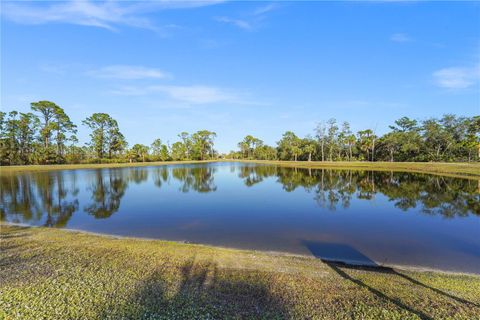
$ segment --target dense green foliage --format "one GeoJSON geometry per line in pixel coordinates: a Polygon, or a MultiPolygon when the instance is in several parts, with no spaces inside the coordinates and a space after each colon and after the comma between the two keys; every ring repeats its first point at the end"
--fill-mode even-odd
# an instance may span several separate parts
{"type": "Polygon", "coordinates": [[[71,121],[62,108],[52,102],[46,101],[39,101],[31,104],[31,109],[38,114],[30,113],[21,113],[14,111],[7,114],[0,111],[0,154],[1,164],[21,164],[40,163],[44,164],[57,163],[62,163],[66,161],[66,142],[76,142],[76,127],[71,121]]]}
{"type": "MultiPolygon", "coordinates": [[[[439,119],[432,118],[420,122],[406,117],[397,120],[388,133],[378,137],[373,129],[366,129],[353,133],[348,122],[343,122],[340,126],[334,118],[318,124],[315,130],[315,137],[309,136],[301,138],[291,131],[285,132],[275,147],[264,144],[262,140],[248,134],[238,145],[240,151],[233,151],[224,157],[231,159],[326,161],[437,161],[452,162],[480,161],[480,116],[468,117],[461,117],[453,115],[445,115],[439,119]]],[[[95,113],[83,120],[82,124],[90,130],[90,141],[84,146],[78,146],[78,141],[76,137],[77,127],[61,107],[50,101],[40,101],[31,103],[32,112],[24,113],[13,111],[8,113],[0,112],[0,165],[57,164],[72,163],[133,162],[183,160],[202,160],[215,159],[221,157],[214,148],[215,132],[201,130],[192,134],[183,132],[178,135],[179,141],[164,144],[161,139],[155,139],[151,145],[135,144],[130,148],[115,119],[104,113],[95,113]]]]}
{"type": "Polygon", "coordinates": [[[262,140],[248,134],[238,145],[240,151],[230,153],[227,157],[235,159],[284,160],[352,161],[356,160],[365,161],[442,161],[446,162],[455,161],[480,161],[480,116],[468,117],[458,117],[454,115],[445,115],[439,119],[428,119],[420,122],[404,117],[396,121],[394,125],[390,126],[391,131],[382,136],[377,136],[372,129],[359,130],[355,135],[351,130],[349,123],[345,121],[340,127],[335,119],[331,119],[324,123],[319,123],[315,131],[316,135],[315,139],[309,136],[302,139],[290,131],[285,132],[275,147],[265,145],[262,140]]]}
{"type": "Polygon", "coordinates": [[[122,162],[185,160],[204,160],[217,158],[218,154],[214,149],[214,140],[217,133],[206,130],[201,130],[192,134],[185,132],[179,134],[179,140],[171,145],[162,143],[161,139],[156,139],[150,146],[135,144],[130,148],[115,119],[104,113],[95,113],[83,120],[82,124],[91,130],[89,143],[84,146],[77,146],[78,141],[75,135],[77,127],[70,119],[62,108],[50,101],[31,102],[31,109],[36,113],[22,113],[14,111],[8,113],[0,112],[0,165],[20,165],[43,164],[122,162]]]}

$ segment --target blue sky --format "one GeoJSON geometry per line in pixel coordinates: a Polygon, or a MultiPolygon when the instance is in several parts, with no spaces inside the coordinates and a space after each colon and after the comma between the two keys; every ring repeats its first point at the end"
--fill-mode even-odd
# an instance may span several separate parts
{"type": "MultiPolygon", "coordinates": [[[[51,100],[62,106],[76,123],[95,112],[107,112],[117,119],[130,144],[139,143],[150,144],[157,136],[172,143],[179,132],[207,129],[217,132],[216,147],[223,152],[231,151],[246,134],[252,134],[273,145],[287,129],[301,136],[313,133],[316,123],[333,117],[350,122],[354,131],[370,127],[383,134],[398,117],[405,116],[421,119],[451,113],[468,116],[480,114],[480,6],[474,2],[423,2],[393,1],[355,2],[225,2],[208,0],[193,2],[169,1],[150,2],[2,2],[1,49],[1,110],[28,111],[30,101],[51,100]]],[[[79,125],[79,141],[87,142],[89,130],[79,125]]]]}

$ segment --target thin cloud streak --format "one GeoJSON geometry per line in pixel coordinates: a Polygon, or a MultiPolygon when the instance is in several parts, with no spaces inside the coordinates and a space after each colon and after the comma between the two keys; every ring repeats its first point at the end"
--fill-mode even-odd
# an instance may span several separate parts
{"type": "Polygon", "coordinates": [[[232,25],[244,30],[251,31],[255,29],[261,21],[265,19],[268,13],[274,10],[278,9],[278,5],[274,3],[269,4],[258,7],[245,17],[240,19],[241,18],[234,18],[226,16],[215,17],[216,21],[232,25]]]}
{"type": "Polygon", "coordinates": [[[252,30],[252,25],[248,22],[245,20],[229,18],[230,17],[217,17],[216,19],[217,21],[233,25],[242,29],[247,30],[252,30]]]}
{"type": "Polygon", "coordinates": [[[264,6],[258,7],[255,11],[254,9],[253,15],[257,16],[258,15],[262,15],[269,12],[274,10],[278,8],[278,5],[274,3],[271,3],[264,6]]]}
{"type": "Polygon", "coordinates": [[[67,64],[49,63],[43,63],[39,65],[39,69],[43,72],[59,75],[61,75],[65,74],[69,66],[67,64]]]}
{"type": "Polygon", "coordinates": [[[65,2],[55,3],[48,6],[39,2],[9,2],[3,3],[3,7],[1,12],[2,16],[11,21],[21,24],[28,24],[33,25],[51,23],[64,23],[102,28],[114,31],[118,31],[116,27],[122,25],[159,31],[161,29],[153,24],[151,20],[142,15],[157,11],[175,9],[187,9],[211,5],[223,2],[218,0],[204,1],[177,1],[169,0],[150,2],[129,2],[117,1],[95,2],[76,0],[65,2]]]}
{"type": "Polygon", "coordinates": [[[209,104],[223,102],[235,103],[240,101],[239,97],[233,92],[223,89],[215,87],[200,85],[181,86],[173,85],[150,85],[152,86],[140,87],[124,87],[118,90],[111,91],[111,93],[119,95],[148,95],[158,93],[164,94],[173,100],[185,102],[193,104],[209,104]]]}
{"type": "Polygon", "coordinates": [[[268,102],[252,100],[248,92],[241,92],[234,90],[211,86],[201,85],[188,85],[184,86],[176,85],[152,85],[143,87],[131,86],[125,86],[115,90],[110,90],[110,94],[125,96],[154,96],[158,102],[158,94],[162,95],[172,102],[185,103],[180,107],[184,108],[190,105],[208,105],[221,103],[238,105],[261,106],[272,106],[268,102]]]}
{"type": "Polygon", "coordinates": [[[404,33],[394,33],[396,34],[392,34],[390,38],[391,41],[401,43],[411,42],[412,40],[412,38],[408,35],[404,33]]]}
{"type": "Polygon", "coordinates": [[[87,72],[87,75],[98,78],[123,79],[127,80],[142,79],[151,79],[170,78],[171,76],[167,73],[155,68],[149,68],[141,66],[116,65],[109,66],[103,67],[97,70],[92,70],[87,72]]]}
{"type": "Polygon", "coordinates": [[[456,90],[465,89],[473,86],[477,84],[480,80],[480,65],[471,68],[463,67],[453,67],[445,68],[438,70],[433,73],[434,82],[439,87],[451,90],[456,90]]]}

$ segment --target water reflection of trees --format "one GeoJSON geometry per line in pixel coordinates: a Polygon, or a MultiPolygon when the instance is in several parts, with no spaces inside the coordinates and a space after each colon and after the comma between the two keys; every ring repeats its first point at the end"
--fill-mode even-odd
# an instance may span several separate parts
{"type": "MultiPolygon", "coordinates": [[[[269,178],[274,178],[287,193],[301,188],[313,194],[313,198],[319,206],[333,211],[339,208],[349,208],[353,199],[373,200],[378,194],[386,196],[397,208],[406,211],[416,208],[419,212],[430,215],[441,215],[445,217],[467,216],[471,214],[480,215],[480,181],[411,173],[313,169],[246,165],[233,169],[248,187],[254,186],[269,178]]],[[[29,223],[60,227],[65,226],[74,213],[79,210],[78,185],[79,173],[75,171],[53,171],[19,174],[0,174],[0,219],[18,223],[29,223]]],[[[153,168],[111,169],[96,170],[82,176],[88,193],[88,202],[82,209],[96,218],[107,218],[119,210],[122,198],[129,184],[139,184],[148,183],[149,177],[158,188],[173,180],[180,183],[179,191],[206,193],[216,191],[215,176],[216,168],[212,166],[162,166],[153,168]]]]}
{"type": "Polygon", "coordinates": [[[43,225],[47,226],[64,227],[74,212],[78,210],[79,203],[76,197],[79,191],[76,181],[76,176],[73,172],[66,174],[59,172],[52,172],[50,173],[37,173],[14,175],[4,175],[0,176],[0,198],[1,202],[0,209],[0,213],[2,220],[6,220],[17,223],[25,223],[34,221],[38,223],[42,221],[43,225]],[[45,217],[44,221],[41,220],[45,217]]]}
{"type": "Polygon", "coordinates": [[[114,169],[112,170],[97,170],[92,178],[89,189],[91,192],[91,203],[84,208],[84,211],[92,215],[96,218],[101,219],[110,217],[113,213],[117,212],[120,206],[120,202],[125,193],[129,180],[137,183],[143,179],[147,180],[147,176],[136,170],[127,171],[114,169]]]}
{"type": "Polygon", "coordinates": [[[148,180],[149,173],[149,169],[145,168],[129,168],[128,170],[122,169],[115,169],[97,170],[91,179],[90,186],[88,189],[91,193],[91,203],[84,207],[84,211],[92,215],[98,219],[108,218],[120,209],[121,200],[125,193],[129,183],[141,184],[148,180]]]}
{"type": "Polygon", "coordinates": [[[216,191],[217,187],[214,180],[216,169],[210,166],[203,166],[199,167],[195,166],[184,166],[166,167],[153,168],[153,179],[154,183],[157,187],[161,187],[171,179],[179,182],[180,186],[179,190],[184,193],[195,191],[201,193],[206,193],[216,191]]]}
{"type": "Polygon", "coordinates": [[[168,181],[169,175],[169,171],[167,167],[165,166],[161,166],[163,167],[154,168],[153,171],[153,179],[154,183],[157,187],[161,187],[163,184],[164,183],[168,181]]]}
{"type": "MultiPolygon", "coordinates": [[[[0,175],[0,219],[16,223],[30,223],[48,226],[61,227],[65,226],[74,213],[79,210],[77,178],[78,171],[53,171],[51,172],[37,172],[21,174],[8,174],[0,175]]],[[[215,191],[217,187],[214,181],[215,168],[210,166],[194,167],[171,167],[163,166],[156,168],[105,169],[96,170],[83,176],[82,179],[86,179],[86,190],[89,194],[88,201],[83,210],[97,219],[107,218],[119,210],[122,198],[125,194],[127,188],[130,183],[139,184],[145,183],[151,174],[155,185],[160,187],[171,178],[180,182],[180,191],[185,192],[193,191],[204,193],[215,191]]]]}
{"type": "Polygon", "coordinates": [[[378,194],[384,195],[398,208],[404,211],[417,208],[423,213],[433,215],[441,215],[445,217],[466,216],[470,213],[480,215],[480,206],[479,181],[415,173],[359,171],[319,169],[277,167],[267,166],[244,166],[239,169],[239,177],[244,180],[245,186],[251,186],[269,177],[274,177],[278,183],[282,184],[284,190],[290,192],[300,187],[314,194],[314,200],[322,207],[334,210],[339,206],[349,208],[352,198],[371,200],[378,194]]]}
{"type": "Polygon", "coordinates": [[[188,192],[191,190],[202,193],[206,193],[218,190],[214,180],[214,175],[216,171],[215,167],[207,166],[202,166],[200,167],[173,167],[171,173],[172,177],[182,183],[180,189],[183,192],[188,192]]]}

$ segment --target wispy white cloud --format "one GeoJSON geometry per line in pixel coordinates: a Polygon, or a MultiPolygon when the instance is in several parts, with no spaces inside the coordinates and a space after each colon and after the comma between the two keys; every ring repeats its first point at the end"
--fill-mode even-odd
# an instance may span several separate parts
{"type": "Polygon", "coordinates": [[[256,16],[265,14],[278,8],[278,4],[274,3],[269,3],[269,4],[262,6],[259,7],[254,10],[252,14],[256,16]]]}
{"type": "Polygon", "coordinates": [[[164,94],[168,97],[173,100],[194,104],[210,104],[222,102],[235,103],[241,103],[241,101],[238,94],[231,91],[216,87],[201,85],[180,86],[174,85],[150,85],[152,86],[138,87],[124,87],[118,90],[111,91],[112,93],[120,95],[146,95],[158,93],[164,94]]]}
{"type": "Polygon", "coordinates": [[[155,68],[149,68],[142,66],[120,65],[113,65],[94,70],[87,71],[87,74],[94,77],[100,78],[123,79],[146,79],[148,78],[153,79],[168,78],[171,76],[169,74],[155,68]]]}
{"type": "Polygon", "coordinates": [[[394,42],[404,43],[407,42],[411,42],[412,40],[412,38],[408,35],[404,33],[395,33],[391,35],[390,40],[394,42]]]}
{"type": "Polygon", "coordinates": [[[157,86],[156,89],[167,94],[173,99],[196,104],[216,103],[221,102],[234,102],[239,99],[232,93],[228,92],[223,89],[217,88],[216,87],[200,86],[195,85],[193,86],[157,86]]]}
{"type": "Polygon", "coordinates": [[[255,29],[261,21],[265,19],[268,13],[278,8],[278,4],[274,3],[271,3],[258,7],[249,13],[245,15],[241,18],[234,18],[226,16],[215,17],[215,21],[221,22],[235,26],[244,30],[250,31],[255,29]]]}
{"type": "Polygon", "coordinates": [[[190,1],[181,1],[167,0],[147,2],[111,1],[94,2],[83,0],[74,0],[65,2],[53,2],[48,5],[40,1],[24,2],[3,2],[1,13],[5,18],[18,23],[25,24],[64,23],[104,28],[115,31],[117,26],[124,25],[134,27],[145,28],[155,30],[161,30],[144,14],[162,10],[192,8],[215,4],[221,2],[220,0],[190,1]]]}
{"type": "Polygon", "coordinates": [[[65,73],[69,66],[67,64],[51,63],[42,63],[39,65],[39,69],[44,72],[49,73],[60,75],[66,74],[65,73]]]}
{"type": "Polygon", "coordinates": [[[216,20],[220,22],[225,22],[223,23],[231,24],[245,30],[250,30],[253,28],[252,27],[251,23],[245,20],[239,19],[235,19],[223,16],[224,17],[217,17],[216,20]]]}
{"type": "Polygon", "coordinates": [[[103,79],[113,79],[126,80],[129,84],[109,91],[110,94],[126,96],[134,96],[138,97],[143,96],[148,99],[156,98],[157,102],[161,98],[170,104],[175,103],[184,107],[190,105],[212,104],[221,103],[252,105],[265,105],[265,103],[250,101],[244,99],[250,95],[245,92],[206,85],[181,85],[169,84],[161,85],[149,81],[163,79],[171,79],[171,75],[159,69],[141,66],[123,65],[112,65],[103,67],[98,69],[87,71],[86,74],[92,77],[103,79]],[[151,82],[150,84],[138,85],[137,80],[143,80],[151,82]]]}
{"type": "Polygon", "coordinates": [[[433,74],[434,81],[437,86],[448,89],[452,90],[465,89],[475,85],[480,81],[480,65],[472,67],[453,67],[445,68],[435,71],[433,74]]]}

